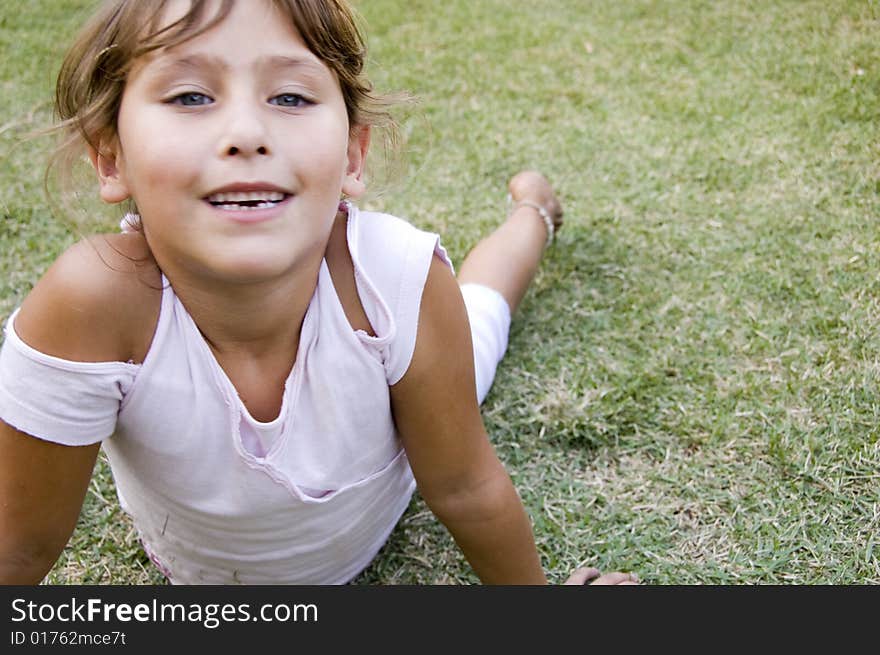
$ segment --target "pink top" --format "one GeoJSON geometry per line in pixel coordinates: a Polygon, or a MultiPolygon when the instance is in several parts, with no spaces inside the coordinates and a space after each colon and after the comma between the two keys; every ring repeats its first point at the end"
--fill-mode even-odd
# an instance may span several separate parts
{"type": "Polygon", "coordinates": [[[351,328],[344,313],[325,262],[321,263],[318,284],[304,318],[297,357],[285,387],[280,416],[266,424],[252,419],[188,313],[166,281],[155,336],[143,364],[70,362],[39,353],[21,341],[14,331],[14,313],[7,323],[5,344],[0,352],[0,417],[14,427],[45,440],[74,446],[103,441],[123,508],[132,515],[149,556],[174,583],[244,584],[334,584],[348,581],[369,564],[408,505],[415,484],[391,416],[389,388],[406,373],[414,349],[421,295],[433,255],[452,266],[436,235],[420,231],[399,218],[350,207],[347,234],[359,296],[376,337],[351,328]]]}

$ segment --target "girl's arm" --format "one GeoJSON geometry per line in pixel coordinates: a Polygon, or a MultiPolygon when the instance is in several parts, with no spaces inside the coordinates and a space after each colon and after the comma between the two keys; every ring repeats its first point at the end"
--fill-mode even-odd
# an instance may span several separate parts
{"type": "Polygon", "coordinates": [[[76,524],[90,479],[100,444],[79,447],[63,446],[38,439],[19,431],[0,420],[0,584],[38,584],[52,567],[69,539],[76,524]]]}
{"type": "MultiPolygon", "coordinates": [[[[76,244],[60,257],[29,294],[15,320],[15,331],[25,343],[43,353],[71,361],[142,361],[150,342],[158,313],[161,285],[156,272],[150,269],[148,252],[141,236],[113,235],[104,239],[76,244]]],[[[54,565],[75,527],[100,446],[99,442],[85,446],[65,446],[36,438],[0,421],[0,584],[37,584],[54,565]]]]}
{"type": "Polygon", "coordinates": [[[449,268],[435,258],[432,263],[422,298],[416,347],[409,369],[402,379],[390,389],[394,417],[421,494],[432,511],[447,527],[482,582],[506,584],[545,584],[546,580],[535,545],[529,519],[508,475],[489,442],[476,400],[471,339],[466,312],[458,284],[449,268]]]}

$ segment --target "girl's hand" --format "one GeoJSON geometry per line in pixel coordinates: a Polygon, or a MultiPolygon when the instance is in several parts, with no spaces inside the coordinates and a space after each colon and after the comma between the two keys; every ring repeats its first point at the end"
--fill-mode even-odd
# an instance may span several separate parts
{"type": "Polygon", "coordinates": [[[563,584],[566,585],[638,585],[638,580],[634,574],[616,572],[602,575],[598,569],[590,567],[585,567],[575,570],[563,584]]]}

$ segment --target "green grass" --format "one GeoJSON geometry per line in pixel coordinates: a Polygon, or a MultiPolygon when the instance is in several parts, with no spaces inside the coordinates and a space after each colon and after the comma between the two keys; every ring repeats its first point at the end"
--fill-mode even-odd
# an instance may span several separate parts
{"type": "MultiPolygon", "coordinates": [[[[876,0],[822,1],[546,0],[542,2],[373,0],[357,3],[368,25],[372,75],[379,88],[412,91],[421,101],[405,118],[407,175],[371,202],[440,234],[458,263],[476,240],[504,217],[505,182],[518,168],[539,167],[558,185],[568,220],[512,328],[510,349],[483,410],[487,428],[531,515],[544,565],[554,582],[584,560],[605,569],[634,571],[647,583],[823,584],[880,583],[880,445],[879,441],[880,313],[880,4],[876,0]]],[[[48,121],[53,74],[84,0],[0,1],[0,210],[0,313],[4,317],[18,304],[50,261],[75,238],[61,220],[53,219],[40,187],[46,143],[20,141],[27,131],[48,121]]],[[[101,462],[70,546],[48,578],[49,583],[140,583],[160,581],[139,549],[130,524],[118,508],[107,467],[101,462]]],[[[477,581],[450,538],[417,497],[381,554],[355,583],[469,583],[477,581]]]]}

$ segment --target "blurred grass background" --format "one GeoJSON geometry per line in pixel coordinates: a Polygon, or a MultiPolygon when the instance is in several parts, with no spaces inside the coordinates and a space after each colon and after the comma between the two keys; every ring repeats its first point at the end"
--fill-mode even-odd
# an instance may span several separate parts
{"type": "MultiPolygon", "coordinates": [[[[529,511],[548,576],[558,583],[579,563],[633,572],[653,584],[828,584],[880,582],[876,544],[880,530],[880,467],[878,375],[880,152],[880,3],[874,0],[824,1],[577,0],[501,1],[361,0],[375,85],[382,90],[408,90],[420,100],[401,120],[408,139],[403,176],[380,187],[369,203],[441,234],[455,261],[505,216],[506,181],[519,169],[539,168],[558,186],[567,220],[512,328],[510,350],[483,410],[487,428],[529,511]]],[[[63,49],[93,2],[85,0],[0,1],[0,316],[4,321],[54,258],[78,237],[65,217],[54,216],[41,186],[49,142],[23,138],[51,121],[52,88],[63,49]]],[[[75,536],[46,582],[138,584],[163,581],[142,553],[128,519],[119,510],[108,468],[100,461],[75,536]]],[[[473,583],[477,581],[448,535],[417,497],[382,552],[355,584],[473,583]]],[[[115,223],[86,186],[73,214],[115,223]]]]}

